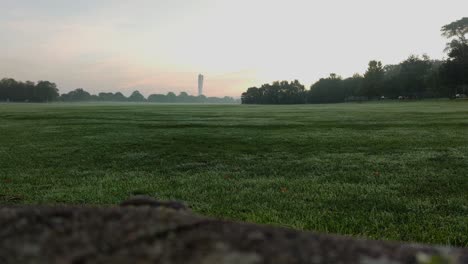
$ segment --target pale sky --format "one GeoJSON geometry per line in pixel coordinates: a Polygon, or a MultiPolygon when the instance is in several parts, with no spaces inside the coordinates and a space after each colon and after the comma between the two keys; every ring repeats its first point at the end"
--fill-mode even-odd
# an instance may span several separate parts
{"type": "Polygon", "coordinates": [[[440,27],[468,15],[468,0],[289,0],[197,0],[0,0],[0,78],[9,77],[24,81],[48,80],[57,83],[62,93],[81,87],[93,93],[122,91],[127,95],[135,89],[145,94],[185,91],[196,95],[198,73],[205,74],[205,95],[210,96],[238,96],[249,87],[276,80],[298,79],[308,87],[321,77],[326,77],[332,72],[345,77],[364,72],[369,60],[376,59],[386,64],[398,63],[410,55],[426,53],[432,58],[442,59],[446,41],[440,34],[440,27]]]}

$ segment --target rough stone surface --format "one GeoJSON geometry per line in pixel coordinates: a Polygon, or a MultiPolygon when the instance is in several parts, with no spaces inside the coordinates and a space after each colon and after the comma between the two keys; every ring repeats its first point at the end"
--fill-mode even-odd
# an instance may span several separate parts
{"type": "Polygon", "coordinates": [[[93,207],[6,207],[0,208],[0,263],[168,263],[238,264],[281,263],[378,263],[383,264],[406,263],[425,263],[429,264],[456,263],[468,263],[468,249],[462,249],[403,244],[388,242],[360,240],[346,237],[325,235],[282,228],[216,220],[195,215],[172,202],[149,203],[141,202],[141,196],[137,202],[126,202],[120,207],[101,208],[93,207]]]}

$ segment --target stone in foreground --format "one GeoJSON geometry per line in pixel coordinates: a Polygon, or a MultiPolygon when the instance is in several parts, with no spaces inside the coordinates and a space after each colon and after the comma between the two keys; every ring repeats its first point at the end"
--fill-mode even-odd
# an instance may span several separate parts
{"type": "Polygon", "coordinates": [[[439,264],[446,263],[468,263],[468,249],[462,249],[362,240],[338,236],[333,236],[258,225],[216,220],[195,215],[176,202],[154,202],[140,197],[123,203],[121,207],[100,208],[94,207],[6,207],[0,208],[0,263],[157,263],[172,264],[185,263],[221,264],[294,263],[378,263],[382,264],[415,263],[439,264]]]}

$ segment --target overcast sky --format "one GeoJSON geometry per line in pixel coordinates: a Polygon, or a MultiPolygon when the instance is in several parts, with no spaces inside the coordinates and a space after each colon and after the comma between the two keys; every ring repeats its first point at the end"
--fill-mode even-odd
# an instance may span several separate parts
{"type": "Polygon", "coordinates": [[[397,63],[412,54],[427,53],[431,58],[441,59],[446,41],[439,33],[442,26],[467,15],[468,0],[353,0],[198,0],[0,0],[0,77],[10,77],[20,80],[49,80],[57,83],[62,93],[80,87],[94,93],[102,91],[122,91],[127,94],[136,89],[144,94],[186,91],[196,95],[197,73],[205,74],[205,93],[209,96],[239,96],[247,87],[282,79],[298,79],[308,86],[320,78],[334,72],[345,77],[364,71],[369,60],[377,59],[386,64],[397,63]]]}

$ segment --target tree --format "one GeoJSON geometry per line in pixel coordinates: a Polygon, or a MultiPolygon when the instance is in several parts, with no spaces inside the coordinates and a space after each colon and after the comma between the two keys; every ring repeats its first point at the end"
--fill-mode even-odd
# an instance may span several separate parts
{"type": "Polygon", "coordinates": [[[5,78],[0,81],[0,101],[25,102],[48,102],[56,100],[58,97],[58,90],[56,84],[48,81],[41,81],[36,84],[33,82],[28,81],[24,82],[17,81],[11,78],[5,78]]]}
{"type": "Polygon", "coordinates": [[[306,90],[304,85],[303,85],[297,80],[295,80],[289,84],[285,89],[286,97],[288,98],[286,102],[284,103],[293,104],[302,104],[307,102],[306,90]]]}
{"type": "Polygon", "coordinates": [[[144,96],[138,91],[134,91],[130,96],[128,99],[129,101],[134,102],[144,102],[146,100],[144,96]]]}
{"type": "Polygon", "coordinates": [[[61,96],[61,100],[65,102],[71,102],[86,101],[90,101],[92,98],[90,93],[81,88],[78,88],[66,94],[62,94],[61,96]]]}
{"type": "Polygon", "coordinates": [[[19,85],[19,83],[15,80],[11,78],[3,78],[0,82],[0,100],[3,101],[14,101],[15,95],[15,90],[19,85]]]}
{"type": "MultiPolygon", "coordinates": [[[[26,81],[26,82],[22,84],[22,90],[20,98],[18,98],[18,101],[29,102],[33,101],[36,90],[36,85],[35,83],[30,81],[26,81]]],[[[57,92],[50,91],[53,93],[51,97],[50,101],[54,101],[58,99],[59,94],[58,93],[58,89],[56,89],[57,92]]]]}
{"type": "Polygon", "coordinates": [[[331,73],[328,78],[322,78],[317,82],[311,86],[309,93],[309,97],[308,101],[311,103],[328,103],[343,102],[347,96],[344,89],[343,82],[342,78],[335,73],[331,73]]]}
{"type": "Polygon", "coordinates": [[[355,73],[352,77],[344,79],[342,83],[343,87],[343,92],[346,99],[347,100],[352,100],[352,97],[354,97],[358,96],[362,86],[363,80],[363,76],[359,74],[355,73]]]}
{"type": "Polygon", "coordinates": [[[423,55],[422,59],[415,55],[411,55],[411,56],[400,64],[400,69],[399,76],[402,87],[402,95],[412,98],[419,98],[423,97],[427,87],[427,83],[432,65],[430,60],[427,55],[423,55]]]}
{"type": "Polygon", "coordinates": [[[373,60],[369,62],[368,68],[364,76],[363,84],[361,92],[362,95],[370,99],[370,98],[380,96],[382,93],[383,89],[384,71],[381,62],[373,60]]]}
{"type": "Polygon", "coordinates": [[[177,98],[176,99],[177,95],[176,97],[175,93],[171,92],[168,92],[166,96],[167,100],[167,102],[171,103],[175,103],[177,98]]]}
{"type": "Polygon", "coordinates": [[[200,96],[196,96],[195,100],[197,101],[195,102],[201,103],[205,103],[207,101],[207,97],[204,95],[198,95],[200,96]]]}
{"type": "MultiPolygon", "coordinates": [[[[48,81],[40,81],[36,84],[30,81],[21,82],[11,78],[4,78],[0,80],[0,102],[50,102],[59,99],[64,102],[99,101],[106,101],[123,102],[127,101],[136,102],[141,102],[146,101],[145,97],[138,91],[134,91],[129,98],[125,97],[121,92],[111,93],[113,92],[102,92],[97,95],[93,95],[81,88],[65,93],[60,96],[56,84],[48,81]]],[[[181,92],[177,97],[172,91],[166,95],[160,94],[153,94],[148,97],[148,101],[155,102],[170,102],[199,103],[239,103],[239,101],[231,97],[226,96],[222,98],[218,97],[192,96],[185,92],[181,92]]],[[[292,84],[298,89],[302,89],[300,83],[296,82],[292,84]]]]}
{"type": "Polygon", "coordinates": [[[59,96],[58,90],[56,84],[48,81],[39,81],[36,86],[36,92],[34,97],[35,101],[40,102],[48,102],[56,100],[59,96]]]}
{"type": "Polygon", "coordinates": [[[298,80],[295,80],[291,82],[285,81],[276,81],[271,84],[263,84],[260,88],[254,87],[250,87],[246,92],[242,94],[241,98],[242,104],[299,104],[306,103],[306,95],[305,86],[301,84],[298,80]]]}
{"type": "Polygon", "coordinates": [[[119,102],[127,101],[127,98],[120,92],[116,92],[113,97],[113,100],[119,102]]]}
{"type": "Polygon", "coordinates": [[[114,94],[112,93],[108,93],[102,92],[98,94],[98,100],[101,101],[113,101],[114,94]]]}
{"type": "Polygon", "coordinates": [[[185,92],[180,92],[180,93],[177,98],[177,102],[186,103],[190,102],[190,96],[185,92]]]}
{"type": "Polygon", "coordinates": [[[150,95],[149,95],[147,100],[150,102],[155,102],[162,103],[167,102],[166,95],[162,94],[152,94],[150,95]]]}
{"type": "Polygon", "coordinates": [[[258,103],[259,99],[261,96],[257,87],[249,87],[246,92],[242,93],[241,98],[242,105],[243,104],[253,104],[258,103]]]}
{"type": "Polygon", "coordinates": [[[443,36],[449,39],[455,37],[457,38],[459,42],[466,44],[467,44],[467,40],[465,35],[467,35],[468,33],[468,17],[465,17],[461,19],[453,22],[442,27],[441,31],[443,36]]]}
{"type": "Polygon", "coordinates": [[[443,97],[447,95],[447,91],[443,88],[445,88],[442,84],[441,74],[440,73],[441,67],[444,63],[443,61],[437,60],[432,60],[431,63],[431,67],[428,73],[428,74],[426,82],[427,86],[427,90],[426,92],[432,97],[443,97]]]}
{"type": "Polygon", "coordinates": [[[468,19],[466,17],[442,27],[442,35],[452,40],[448,43],[445,51],[448,53],[448,58],[444,64],[440,68],[440,76],[442,84],[447,88],[445,89],[450,97],[454,96],[458,93],[468,93],[468,43],[465,35],[468,34],[468,19]]]}

